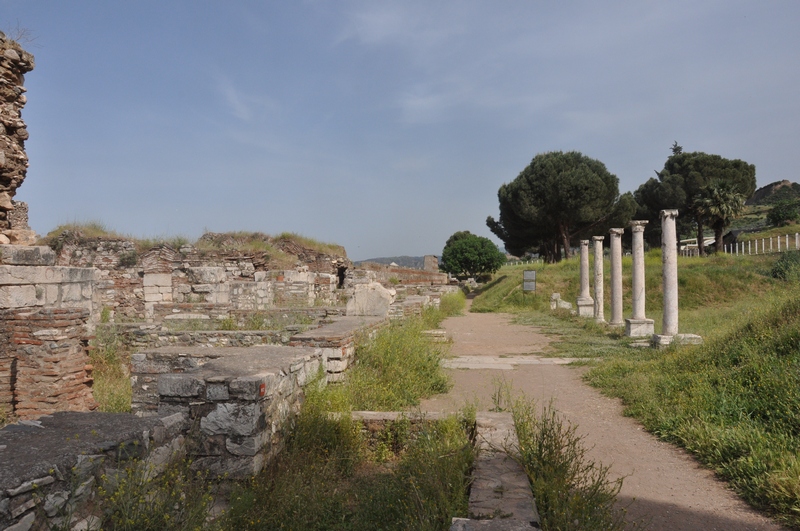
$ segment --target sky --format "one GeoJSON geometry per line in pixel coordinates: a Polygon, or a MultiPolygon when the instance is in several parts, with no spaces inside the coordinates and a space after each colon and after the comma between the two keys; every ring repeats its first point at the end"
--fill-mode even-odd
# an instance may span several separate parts
{"type": "Polygon", "coordinates": [[[537,153],[576,150],[601,161],[620,181],[620,192],[633,191],[662,168],[675,140],[687,151],[702,151],[755,164],[758,186],[785,179],[795,181],[800,119],[800,1],[493,1],[201,1],[139,0],[135,2],[0,0],[0,27],[12,36],[21,27],[33,38],[22,43],[36,58],[36,68],[26,76],[29,172],[15,199],[29,203],[31,228],[43,235],[62,223],[100,221],[109,229],[139,237],[199,236],[206,231],[292,232],[344,246],[351,259],[440,253],[449,235],[462,229],[497,240],[485,225],[486,216],[498,217],[497,189],[517,177],[537,153]]]}

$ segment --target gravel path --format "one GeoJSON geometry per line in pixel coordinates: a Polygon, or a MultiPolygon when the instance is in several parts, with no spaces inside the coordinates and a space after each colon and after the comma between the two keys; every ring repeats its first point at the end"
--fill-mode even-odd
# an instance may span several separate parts
{"type": "Polygon", "coordinates": [[[494,405],[492,397],[499,380],[507,382],[515,393],[523,393],[541,403],[553,400],[555,406],[584,436],[592,458],[610,466],[614,477],[625,477],[619,498],[621,506],[627,507],[627,522],[647,522],[647,528],[654,531],[696,530],[721,531],[760,530],[768,531],[785,529],[750,508],[709,470],[702,468],[687,452],[660,441],[645,431],[637,421],[622,415],[622,406],[618,400],[605,397],[581,381],[581,369],[564,366],[562,361],[535,356],[546,349],[552,339],[537,332],[535,328],[511,324],[511,316],[502,314],[469,314],[448,319],[442,324],[454,342],[452,352],[455,357],[468,356],[459,366],[475,368],[449,368],[454,384],[451,392],[422,401],[422,411],[455,411],[468,402],[477,404],[479,412],[490,410],[494,405]],[[536,359],[535,363],[514,363],[514,357],[526,356],[536,359]],[[480,357],[486,357],[489,364],[482,367],[480,357]],[[511,363],[496,363],[505,359],[511,363]]]}

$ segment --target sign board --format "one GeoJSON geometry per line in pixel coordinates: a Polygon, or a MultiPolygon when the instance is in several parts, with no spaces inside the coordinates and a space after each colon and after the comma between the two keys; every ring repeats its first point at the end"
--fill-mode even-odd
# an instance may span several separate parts
{"type": "Polygon", "coordinates": [[[524,270],[523,273],[523,292],[536,291],[536,270],[524,270]]]}

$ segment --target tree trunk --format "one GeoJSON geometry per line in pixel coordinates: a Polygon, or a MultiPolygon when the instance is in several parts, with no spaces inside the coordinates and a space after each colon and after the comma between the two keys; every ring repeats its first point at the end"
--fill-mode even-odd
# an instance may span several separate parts
{"type": "Polygon", "coordinates": [[[697,226],[697,244],[699,251],[699,256],[706,256],[704,242],[704,234],[703,225],[701,220],[696,220],[697,226]]]}
{"type": "Polygon", "coordinates": [[[559,233],[561,237],[564,250],[565,259],[570,259],[572,255],[570,246],[570,242],[567,227],[560,223],[559,224],[559,233]]]}
{"type": "Polygon", "coordinates": [[[717,254],[722,254],[724,250],[723,243],[723,237],[724,227],[720,226],[714,226],[715,236],[715,250],[717,254]]]}

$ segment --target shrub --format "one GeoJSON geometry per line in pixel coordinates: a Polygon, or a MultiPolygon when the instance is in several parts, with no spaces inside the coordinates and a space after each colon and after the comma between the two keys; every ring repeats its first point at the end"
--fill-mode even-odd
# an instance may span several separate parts
{"type": "Polygon", "coordinates": [[[767,221],[774,226],[783,226],[800,220],[800,201],[794,200],[785,200],[775,204],[770,210],[767,215],[767,221]]]}
{"type": "Polygon", "coordinates": [[[613,508],[623,479],[613,480],[609,479],[609,467],[589,459],[581,437],[576,434],[576,427],[565,422],[558,414],[551,404],[543,408],[541,414],[537,416],[533,401],[519,399],[512,405],[512,413],[519,443],[519,458],[529,478],[544,530],[620,530],[624,528],[623,515],[613,508]]]}
{"type": "Polygon", "coordinates": [[[771,271],[772,277],[787,281],[795,281],[800,279],[800,252],[797,251],[783,252],[780,257],[775,263],[771,271]]]}

